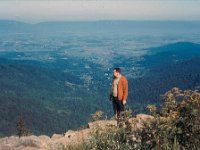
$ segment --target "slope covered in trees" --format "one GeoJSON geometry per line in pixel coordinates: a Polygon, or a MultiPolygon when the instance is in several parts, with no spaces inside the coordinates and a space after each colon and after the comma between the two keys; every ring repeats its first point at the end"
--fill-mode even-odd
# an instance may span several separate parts
{"type": "Polygon", "coordinates": [[[169,90],[174,87],[179,87],[182,89],[194,89],[199,87],[200,85],[200,68],[199,70],[200,62],[200,57],[198,57],[190,60],[181,62],[179,63],[167,65],[163,67],[158,67],[153,69],[144,76],[140,78],[134,79],[130,79],[129,82],[129,100],[130,106],[135,109],[135,112],[144,112],[145,110],[145,105],[150,104],[155,104],[159,105],[162,101],[162,94],[164,94],[164,92],[169,90]]]}
{"type": "Polygon", "coordinates": [[[0,106],[0,131],[1,135],[8,135],[17,133],[16,126],[19,118],[22,113],[23,115],[28,129],[35,134],[42,133],[50,134],[55,133],[60,133],[65,131],[65,130],[78,128],[83,125],[87,122],[91,112],[95,111],[97,103],[88,103],[93,100],[92,97],[94,97],[80,86],[76,84],[77,79],[69,74],[64,73],[60,73],[55,70],[50,70],[36,67],[31,65],[17,64],[12,63],[12,64],[7,63],[0,65],[0,106]],[[88,97],[87,102],[82,98],[88,97]],[[74,83],[69,79],[74,79],[75,83],[74,83]]]}

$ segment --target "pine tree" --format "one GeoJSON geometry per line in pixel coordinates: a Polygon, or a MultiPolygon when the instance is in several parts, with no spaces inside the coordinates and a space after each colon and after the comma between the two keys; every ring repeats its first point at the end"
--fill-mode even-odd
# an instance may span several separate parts
{"type": "Polygon", "coordinates": [[[28,131],[25,124],[25,119],[23,115],[21,114],[19,118],[19,120],[17,124],[17,133],[18,131],[17,135],[20,137],[23,136],[27,136],[28,135],[28,131]]]}

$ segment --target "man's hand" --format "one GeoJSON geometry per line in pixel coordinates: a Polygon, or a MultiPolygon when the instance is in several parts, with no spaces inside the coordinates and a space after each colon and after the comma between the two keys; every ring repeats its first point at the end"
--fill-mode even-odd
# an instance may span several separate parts
{"type": "Polygon", "coordinates": [[[123,100],[123,105],[125,105],[126,104],[126,100],[123,100]]]}

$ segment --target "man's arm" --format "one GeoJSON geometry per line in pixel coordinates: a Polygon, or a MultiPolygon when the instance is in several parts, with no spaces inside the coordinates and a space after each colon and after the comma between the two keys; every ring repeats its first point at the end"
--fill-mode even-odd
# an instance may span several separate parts
{"type": "Polygon", "coordinates": [[[126,102],[128,95],[128,82],[126,78],[125,78],[124,82],[123,93],[123,104],[126,104],[126,102]]]}

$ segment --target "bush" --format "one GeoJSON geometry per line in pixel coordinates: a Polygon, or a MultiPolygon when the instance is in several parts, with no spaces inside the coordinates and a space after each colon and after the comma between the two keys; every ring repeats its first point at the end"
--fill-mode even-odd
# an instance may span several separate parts
{"type": "Polygon", "coordinates": [[[127,149],[127,146],[125,142],[125,130],[123,128],[113,127],[108,127],[103,129],[99,127],[95,129],[92,135],[93,137],[90,142],[90,148],[94,150],[112,150],[127,149]]]}
{"type": "Polygon", "coordinates": [[[95,121],[99,120],[103,118],[103,112],[101,111],[96,111],[95,113],[91,115],[91,121],[95,121]]]}
{"type": "Polygon", "coordinates": [[[123,149],[155,149],[159,150],[163,149],[168,150],[191,149],[196,150],[200,144],[200,94],[198,91],[186,90],[179,90],[178,88],[174,88],[163,95],[164,102],[160,109],[158,109],[153,105],[146,106],[150,111],[151,115],[153,115],[152,119],[147,120],[141,123],[141,127],[137,126],[139,122],[136,118],[132,118],[130,123],[130,117],[124,118],[125,126],[119,128],[117,127],[109,127],[105,129],[97,128],[93,134],[93,137],[90,143],[90,147],[93,149],[97,149],[101,150],[108,149],[116,149],[114,150],[123,149]]]}
{"type": "Polygon", "coordinates": [[[61,150],[89,150],[90,148],[86,143],[82,143],[84,144],[80,144],[75,146],[68,146],[64,148],[61,148],[61,150]]]}

